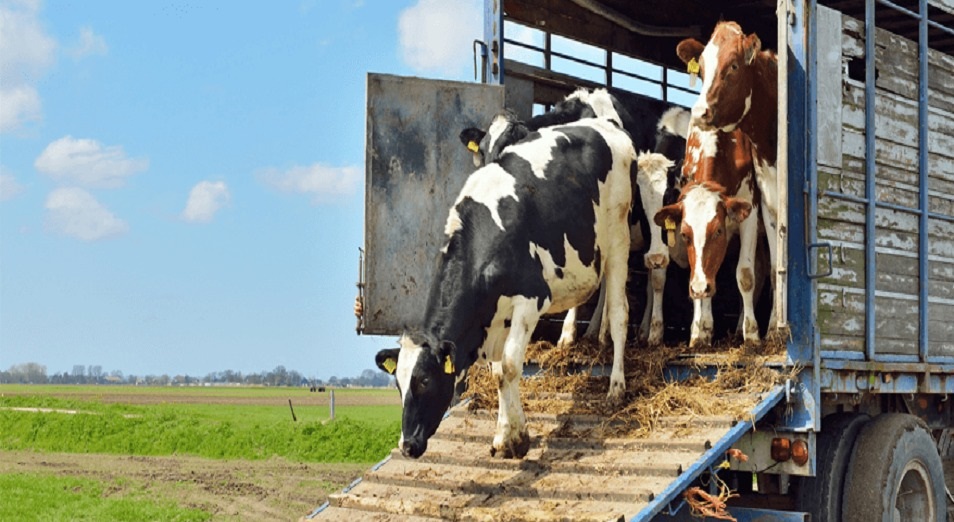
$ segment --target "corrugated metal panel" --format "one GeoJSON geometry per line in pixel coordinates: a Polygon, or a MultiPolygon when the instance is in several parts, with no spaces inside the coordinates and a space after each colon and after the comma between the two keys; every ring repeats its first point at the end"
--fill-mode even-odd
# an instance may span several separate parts
{"type": "Polygon", "coordinates": [[[364,296],[365,334],[396,335],[406,326],[420,321],[443,238],[443,229],[448,211],[466,178],[474,169],[471,153],[459,142],[458,135],[461,130],[471,126],[485,128],[504,103],[504,87],[374,74],[369,74],[367,81],[366,208],[365,220],[366,284],[364,296]]]}

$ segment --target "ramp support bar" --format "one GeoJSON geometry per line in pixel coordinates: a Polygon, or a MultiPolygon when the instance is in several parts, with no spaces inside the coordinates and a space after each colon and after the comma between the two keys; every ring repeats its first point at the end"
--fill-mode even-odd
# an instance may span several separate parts
{"type": "Polygon", "coordinates": [[[750,419],[740,421],[733,427],[718,441],[697,461],[688,468],[673,482],[654,498],[630,521],[637,522],[650,520],[668,506],[699,476],[725,458],[725,454],[746,432],[754,427],[754,422],[760,419],[785,397],[785,385],[779,385],[769,391],[759,403],[752,409],[750,419]]]}

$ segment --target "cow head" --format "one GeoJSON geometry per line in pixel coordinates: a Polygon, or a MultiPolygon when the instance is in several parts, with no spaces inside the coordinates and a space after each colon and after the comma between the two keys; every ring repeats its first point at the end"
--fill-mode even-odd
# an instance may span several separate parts
{"type": "Polygon", "coordinates": [[[503,149],[512,144],[519,142],[529,134],[527,127],[509,110],[496,115],[487,131],[472,127],[464,129],[459,135],[459,139],[473,154],[474,167],[480,167],[497,160],[502,153],[503,149]]]}
{"type": "Polygon", "coordinates": [[[660,227],[665,227],[667,221],[676,226],[685,242],[690,269],[689,293],[691,298],[699,299],[712,297],[716,291],[715,278],[725,256],[729,238],[726,230],[730,220],[740,222],[747,218],[752,208],[749,202],[725,195],[724,187],[712,182],[695,182],[687,185],[683,190],[680,198],[676,203],[663,207],[655,216],[654,220],[660,227]]]}
{"type": "Polygon", "coordinates": [[[454,364],[454,344],[446,341],[439,341],[425,334],[406,334],[399,339],[400,348],[381,350],[376,356],[375,362],[379,368],[395,376],[403,404],[402,431],[399,447],[403,455],[417,459],[425,452],[428,440],[436,431],[454,396],[457,371],[454,364]]]}
{"type": "MultiPolygon", "coordinates": [[[[673,161],[659,153],[640,153],[637,159],[638,170],[636,180],[641,203],[646,216],[655,216],[663,206],[665,196],[668,189],[669,170],[673,165],[673,161]]],[[[647,269],[665,268],[669,261],[669,247],[674,246],[667,241],[668,236],[675,239],[675,235],[667,235],[665,230],[658,227],[650,226],[649,249],[644,256],[644,263],[647,269]]]]}
{"type": "Polygon", "coordinates": [[[697,69],[703,80],[702,90],[692,110],[693,123],[706,130],[719,129],[725,132],[732,132],[749,112],[757,71],[753,61],[761,50],[761,42],[755,34],[745,35],[738,24],[731,22],[720,22],[716,27],[708,43],[704,46],[695,39],[684,39],[677,47],[677,53],[681,60],[687,64],[691,73],[697,69]]]}

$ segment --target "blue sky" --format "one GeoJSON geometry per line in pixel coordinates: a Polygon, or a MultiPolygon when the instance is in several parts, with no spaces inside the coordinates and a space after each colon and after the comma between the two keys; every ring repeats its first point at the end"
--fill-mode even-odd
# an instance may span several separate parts
{"type": "Polygon", "coordinates": [[[44,363],[50,373],[69,371],[78,363],[131,374],[202,374],[227,369],[254,373],[281,365],[318,378],[354,376],[371,367],[377,349],[395,344],[393,338],[355,336],[352,308],[363,225],[365,82],[368,71],[461,80],[472,79],[471,41],[481,36],[481,0],[315,0],[270,2],[182,1],[71,1],[0,0],[0,368],[27,362],[44,363]]]}

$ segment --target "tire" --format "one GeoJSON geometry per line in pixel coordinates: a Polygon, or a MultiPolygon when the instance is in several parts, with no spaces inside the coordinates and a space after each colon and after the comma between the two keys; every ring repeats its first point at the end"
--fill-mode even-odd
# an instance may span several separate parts
{"type": "Polygon", "coordinates": [[[821,522],[838,522],[841,518],[843,491],[845,476],[857,435],[870,419],[868,415],[861,413],[837,413],[824,417],[822,424],[822,430],[817,437],[816,464],[816,477],[803,477],[798,481],[797,500],[798,510],[811,514],[811,520],[821,522]]]}
{"type": "Polygon", "coordinates": [[[942,521],[946,519],[946,498],[942,464],[935,443],[923,421],[911,414],[887,413],[876,417],[865,425],[859,434],[849,463],[845,483],[842,517],[846,522],[907,521],[942,521]]]}

